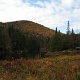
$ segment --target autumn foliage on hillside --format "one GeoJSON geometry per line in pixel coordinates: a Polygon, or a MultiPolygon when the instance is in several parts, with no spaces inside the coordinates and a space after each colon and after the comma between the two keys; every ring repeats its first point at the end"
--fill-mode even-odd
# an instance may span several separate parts
{"type": "Polygon", "coordinates": [[[13,26],[13,27],[18,29],[22,31],[22,32],[26,32],[35,33],[36,35],[40,35],[46,37],[53,36],[51,35],[55,34],[55,31],[44,26],[40,24],[32,22],[33,21],[14,21],[16,22],[11,22],[5,23],[5,26],[13,26]]]}

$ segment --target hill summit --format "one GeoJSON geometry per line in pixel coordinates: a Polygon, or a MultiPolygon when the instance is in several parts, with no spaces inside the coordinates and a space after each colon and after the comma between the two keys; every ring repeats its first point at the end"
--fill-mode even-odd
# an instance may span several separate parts
{"type": "Polygon", "coordinates": [[[23,32],[27,32],[28,30],[28,32],[37,34],[45,37],[49,37],[55,34],[55,31],[46,27],[42,25],[31,21],[22,20],[20,21],[16,21],[3,23],[0,22],[0,25],[2,25],[6,27],[8,27],[12,26],[17,29],[21,30],[23,32]]]}

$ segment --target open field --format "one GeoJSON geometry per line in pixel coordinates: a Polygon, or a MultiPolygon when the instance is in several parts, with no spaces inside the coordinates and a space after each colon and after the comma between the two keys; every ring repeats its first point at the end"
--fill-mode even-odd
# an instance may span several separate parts
{"type": "Polygon", "coordinates": [[[0,61],[0,80],[80,80],[80,55],[78,54],[76,55],[63,55],[59,56],[61,55],[54,57],[50,57],[41,59],[31,60],[27,60],[23,59],[23,58],[10,61],[4,60],[6,61],[0,61]]]}

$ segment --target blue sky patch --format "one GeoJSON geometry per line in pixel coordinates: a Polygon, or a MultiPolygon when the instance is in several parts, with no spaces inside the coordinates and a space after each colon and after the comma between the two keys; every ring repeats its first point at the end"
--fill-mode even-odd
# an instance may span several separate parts
{"type": "Polygon", "coordinates": [[[23,4],[24,3],[28,0],[22,0],[23,4]]]}

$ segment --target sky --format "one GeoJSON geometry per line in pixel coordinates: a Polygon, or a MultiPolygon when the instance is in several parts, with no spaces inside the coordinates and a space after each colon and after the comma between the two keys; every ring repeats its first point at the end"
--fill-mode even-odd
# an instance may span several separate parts
{"type": "Polygon", "coordinates": [[[55,30],[56,26],[57,28],[57,29],[64,33],[66,33],[67,26],[68,24],[68,19],[70,23],[70,29],[72,29],[72,28],[77,32],[79,32],[80,28],[80,0],[0,0],[0,22],[9,22],[19,20],[27,20],[31,21],[44,25],[44,26],[55,30]]]}

